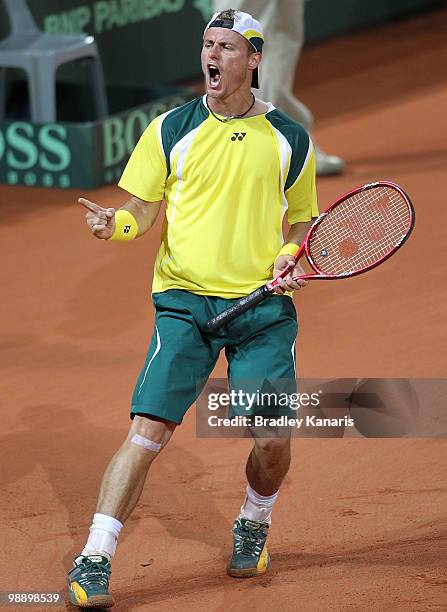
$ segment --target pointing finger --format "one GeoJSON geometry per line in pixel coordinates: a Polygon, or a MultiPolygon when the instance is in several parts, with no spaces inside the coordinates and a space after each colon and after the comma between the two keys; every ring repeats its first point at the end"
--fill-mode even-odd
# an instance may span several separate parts
{"type": "Polygon", "coordinates": [[[84,198],[80,198],[79,197],[78,202],[90,211],[94,213],[98,213],[100,211],[104,211],[106,210],[102,208],[93,202],[90,201],[84,198]]]}

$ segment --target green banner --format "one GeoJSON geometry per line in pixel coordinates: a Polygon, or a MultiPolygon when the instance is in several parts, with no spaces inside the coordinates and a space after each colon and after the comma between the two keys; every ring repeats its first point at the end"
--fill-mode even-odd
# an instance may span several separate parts
{"type": "Polygon", "coordinates": [[[90,189],[117,182],[138,139],[151,120],[160,114],[183,103],[195,95],[191,90],[180,90],[177,94],[157,100],[95,122],[35,124],[22,120],[0,122],[0,183],[50,187],[90,189]]]}

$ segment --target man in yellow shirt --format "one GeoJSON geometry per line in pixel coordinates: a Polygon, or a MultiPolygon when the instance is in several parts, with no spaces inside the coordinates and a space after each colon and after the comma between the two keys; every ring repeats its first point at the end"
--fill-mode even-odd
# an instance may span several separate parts
{"type": "MultiPolygon", "coordinates": [[[[292,391],[296,381],[295,363],[296,315],[291,297],[286,294],[307,284],[291,278],[303,272],[300,264],[281,282],[276,294],[212,334],[203,333],[204,322],[227,308],[235,300],[262,286],[289,263],[312,218],[318,215],[315,185],[315,156],[312,143],[305,129],[271,105],[255,98],[250,87],[258,87],[258,68],[262,55],[263,34],[259,23],[250,14],[229,10],[215,15],[205,29],[201,63],[206,82],[206,95],[156,118],[147,128],[136,147],[118,185],[132,195],[120,210],[105,209],[81,197],[80,201],[87,209],[87,223],[95,237],[105,240],[131,240],[146,233],[154,223],[163,200],[167,203],[161,243],[155,263],[152,293],[156,314],[154,333],[143,368],[136,384],[131,407],[132,424],[127,438],[110,463],[103,478],[96,510],[87,543],[68,574],[70,602],[81,607],[113,606],[113,599],[108,588],[112,560],[121,528],[138,502],[150,465],[169,440],[212,371],[221,350],[225,349],[230,380],[285,381],[292,391]],[[291,226],[285,243],[281,232],[284,215],[291,226]]],[[[231,576],[246,577],[265,573],[270,565],[266,542],[273,504],[290,464],[290,438],[256,438],[246,466],[248,484],[244,503],[233,527],[234,545],[228,571],[231,576]]]]}

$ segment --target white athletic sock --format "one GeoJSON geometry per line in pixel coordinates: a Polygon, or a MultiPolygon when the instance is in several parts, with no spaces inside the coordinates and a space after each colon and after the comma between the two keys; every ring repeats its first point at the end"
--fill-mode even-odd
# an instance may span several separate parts
{"type": "Polygon", "coordinates": [[[123,526],[122,523],[113,517],[99,513],[95,513],[93,521],[89,531],[89,536],[86,544],[82,552],[83,556],[92,555],[101,555],[105,556],[110,560],[114,555],[116,548],[118,536],[123,526]]]}
{"type": "Polygon", "coordinates": [[[262,496],[252,489],[250,485],[248,485],[246,491],[246,497],[243,505],[240,511],[239,517],[244,518],[258,522],[266,523],[270,524],[273,505],[278,496],[278,492],[270,496],[262,496]]]}

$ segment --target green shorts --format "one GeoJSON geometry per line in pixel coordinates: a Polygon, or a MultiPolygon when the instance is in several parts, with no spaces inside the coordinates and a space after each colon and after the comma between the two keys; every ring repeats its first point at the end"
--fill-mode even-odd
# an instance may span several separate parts
{"type": "Polygon", "coordinates": [[[132,399],[131,418],[137,415],[154,416],[180,424],[189,407],[194,403],[216,364],[220,351],[224,348],[228,364],[228,381],[246,380],[269,381],[280,380],[288,386],[289,392],[296,392],[295,345],[297,331],[297,320],[294,304],[289,296],[272,296],[221,328],[216,333],[206,334],[201,329],[207,320],[228,308],[236,300],[207,296],[200,296],[184,290],[170,290],[152,295],[156,314],[154,332],[143,368],[137,381],[132,399]]]}

